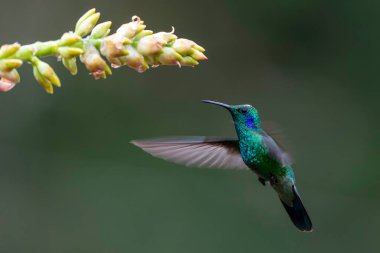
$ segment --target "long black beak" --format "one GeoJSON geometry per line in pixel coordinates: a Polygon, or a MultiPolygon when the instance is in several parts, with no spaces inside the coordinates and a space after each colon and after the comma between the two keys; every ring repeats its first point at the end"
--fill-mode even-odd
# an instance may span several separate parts
{"type": "Polygon", "coordinates": [[[225,108],[229,110],[231,109],[231,106],[230,105],[219,102],[208,100],[202,100],[202,102],[206,103],[213,104],[224,107],[225,108]]]}

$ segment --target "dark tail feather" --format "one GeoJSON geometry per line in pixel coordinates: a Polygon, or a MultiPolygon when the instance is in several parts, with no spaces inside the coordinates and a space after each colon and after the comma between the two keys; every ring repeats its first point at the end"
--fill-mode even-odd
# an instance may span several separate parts
{"type": "Polygon", "coordinates": [[[293,206],[288,206],[285,202],[281,200],[282,203],[292,221],[296,227],[302,231],[312,232],[312,223],[308,215],[306,210],[303,205],[301,200],[293,185],[293,191],[294,195],[293,206]]]}

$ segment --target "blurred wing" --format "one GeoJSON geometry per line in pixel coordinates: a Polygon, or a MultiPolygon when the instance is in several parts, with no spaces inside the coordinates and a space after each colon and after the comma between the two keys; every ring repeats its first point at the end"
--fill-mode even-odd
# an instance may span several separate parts
{"type": "Polygon", "coordinates": [[[284,133],[279,125],[272,121],[263,121],[262,124],[265,131],[267,135],[271,136],[272,138],[282,150],[286,150],[286,152],[288,156],[293,162],[294,154],[294,148],[291,142],[286,134],[284,133]]]}
{"type": "Polygon", "coordinates": [[[264,134],[262,134],[264,143],[268,148],[268,154],[273,160],[277,161],[284,167],[291,164],[291,159],[289,155],[284,151],[280,147],[273,138],[264,132],[264,134]]]}
{"type": "Polygon", "coordinates": [[[170,161],[188,166],[233,169],[249,169],[241,158],[239,146],[237,140],[228,140],[220,138],[200,137],[175,137],[173,138],[168,138],[132,141],[133,144],[154,156],[170,161]]]}

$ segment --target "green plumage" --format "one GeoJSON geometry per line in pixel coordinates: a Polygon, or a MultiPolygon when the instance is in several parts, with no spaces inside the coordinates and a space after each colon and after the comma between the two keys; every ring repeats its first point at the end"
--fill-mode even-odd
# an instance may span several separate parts
{"type": "Polygon", "coordinates": [[[283,166],[284,164],[280,157],[287,155],[277,146],[277,150],[270,150],[274,147],[268,145],[270,139],[274,145],[275,144],[272,138],[267,135],[261,127],[261,121],[256,109],[249,105],[238,105],[234,106],[229,106],[229,110],[233,118],[236,131],[238,136],[240,152],[245,163],[261,177],[268,180],[272,177],[280,177],[287,174],[294,175],[290,166],[283,166]]]}
{"type": "Polygon", "coordinates": [[[292,169],[287,167],[282,167],[280,163],[273,159],[268,156],[268,149],[266,146],[260,133],[250,130],[239,136],[239,145],[241,154],[244,162],[260,176],[264,178],[269,180],[271,176],[279,177],[284,175],[287,169],[292,169]]]}
{"type": "Polygon", "coordinates": [[[262,129],[260,119],[257,110],[250,105],[229,105],[218,102],[210,101],[204,101],[204,102],[218,105],[224,107],[231,113],[238,138],[237,140],[230,140],[223,138],[195,137],[181,137],[136,141],[131,142],[154,156],[178,163],[190,166],[217,168],[250,169],[256,173],[260,181],[264,186],[268,181],[277,193],[284,207],[295,226],[302,231],[312,231],[312,223],[301,201],[295,185],[295,179],[291,164],[290,158],[268,134],[262,129]]]}

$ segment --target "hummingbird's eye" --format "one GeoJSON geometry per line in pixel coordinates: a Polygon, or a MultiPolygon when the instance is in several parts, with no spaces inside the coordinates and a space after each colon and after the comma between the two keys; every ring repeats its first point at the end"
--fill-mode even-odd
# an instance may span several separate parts
{"type": "Polygon", "coordinates": [[[242,114],[246,114],[248,110],[246,109],[248,108],[244,108],[240,109],[240,111],[242,114]]]}

